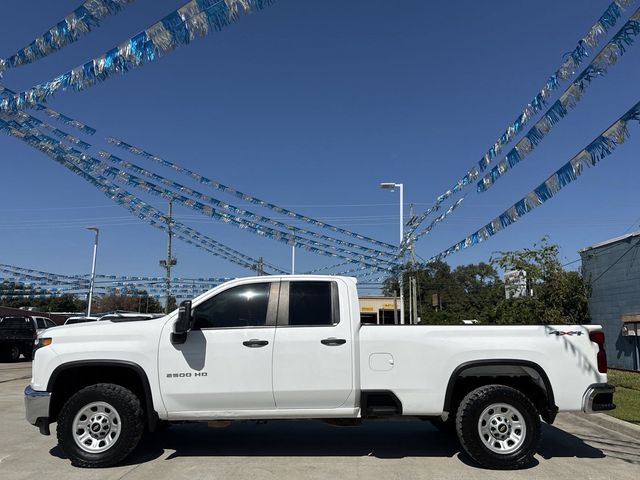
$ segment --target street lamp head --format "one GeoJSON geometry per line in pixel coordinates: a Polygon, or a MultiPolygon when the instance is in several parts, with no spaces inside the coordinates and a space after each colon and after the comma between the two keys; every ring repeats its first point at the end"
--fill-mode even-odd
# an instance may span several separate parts
{"type": "Polygon", "coordinates": [[[385,189],[393,189],[397,187],[398,186],[396,183],[392,182],[383,182],[379,184],[380,188],[385,189]]]}
{"type": "Polygon", "coordinates": [[[98,232],[99,230],[99,228],[97,227],[87,227],[87,230],[98,232]]]}

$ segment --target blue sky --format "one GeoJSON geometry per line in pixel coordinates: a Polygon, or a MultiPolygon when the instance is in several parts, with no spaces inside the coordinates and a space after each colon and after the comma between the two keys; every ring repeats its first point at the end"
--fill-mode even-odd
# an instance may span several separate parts
{"type": "MultiPolygon", "coordinates": [[[[273,6],[156,61],[83,92],[59,92],[49,105],[98,129],[97,135],[85,139],[99,148],[107,147],[105,137],[112,135],[237,188],[298,211],[391,243],[397,242],[397,195],[377,188],[379,181],[404,182],[406,203],[414,202],[419,213],[481,157],[607,7],[609,0],[524,2],[502,0],[439,2],[417,0],[300,2],[280,0],[273,6]]],[[[90,270],[92,234],[83,228],[94,224],[102,228],[97,270],[104,274],[161,275],[158,260],[166,254],[166,234],[141,222],[55,162],[4,134],[0,138],[0,262],[73,275],[90,270]]],[[[541,207],[485,243],[449,257],[451,265],[488,260],[494,251],[525,247],[547,234],[562,247],[563,260],[574,261],[580,248],[639,228],[637,156],[640,133],[634,124],[629,142],[541,207]]],[[[426,259],[475,231],[545,179],[638,100],[640,46],[635,45],[605,77],[594,82],[585,97],[530,156],[483,195],[468,187],[466,200],[454,215],[418,243],[417,253],[426,259]]],[[[184,3],[179,0],[139,0],[79,42],[32,65],[9,70],[1,82],[15,90],[23,90],[105,52],[184,3]]],[[[7,57],[76,8],[80,0],[4,0],[0,55],[7,57]]],[[[248,254],[288,269],[290,247],[210,220],[178,206],[176,218],[222,242],[248,254]]],[[[176,240],[177,276],[239,276],[251,272],[176,240]]],[[[299,271],[339,262],[299,250],[296,263],[299,271]]],[[[170,175],[146,161],[110,147],[112,153],[170,175]]],[[[243,202],[202,188],[204,192],[239,205],[243,202]]],[[[159,208],[167,208],[159,198],[141,196],[159,208]]],[[[190,185],[186,177],[171,176],[190,185]]]]}

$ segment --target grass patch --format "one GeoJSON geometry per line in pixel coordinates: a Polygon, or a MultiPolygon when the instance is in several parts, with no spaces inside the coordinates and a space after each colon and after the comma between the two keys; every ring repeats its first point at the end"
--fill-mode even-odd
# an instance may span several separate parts
{"type": "Polygon", "coordinates": [[[607,413],[613,417],[639,425],[640,425],[640,373],[615,370],[610,369],[608,373],[608,382],[616,386],[616,391],[614,395],[614,402],[617,406],[616,409],[607,413]]]}

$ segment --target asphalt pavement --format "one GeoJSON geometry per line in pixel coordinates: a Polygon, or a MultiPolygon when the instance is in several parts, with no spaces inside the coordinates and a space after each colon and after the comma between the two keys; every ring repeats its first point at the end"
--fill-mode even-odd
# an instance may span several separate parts
{"type": "Polygon", "coordinates": [[[560,414],[553,426],[543,425],[543,441],[534,466],[523,471],[492,471],[477,467],[460,449],[455,437],[440,433],[426,421],[366,422],[360,427],[337,427],[318,422],[299,421],[236,424],[224,429],[212,429],[203,424],[175,425],[159,434],[149,435],[123,465],[107,469],[91,470],[74,468],[57,445],[54,424],[52,436],[43,436],[24,419],[23,391],[30,378],[30,362],[0,364],[0,479],[17,480],[40,478],[72,480],[77,479],[190,479],[334,479],[520,479],[533,480],[640,479],[640,435],[618,432],[614,423],[594,422],[584,415],[560,414]]]}

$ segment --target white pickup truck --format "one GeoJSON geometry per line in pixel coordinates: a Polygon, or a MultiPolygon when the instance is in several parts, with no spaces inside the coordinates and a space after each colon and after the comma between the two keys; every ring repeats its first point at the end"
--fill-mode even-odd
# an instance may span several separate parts
{"type": "Polygon", "coordinates": [[[48,435],[51,422],[57,422],[57,440],[74,465],[84,467],[105,467],[121,461],[136,447],[144,430],[154,431],[165,422],[269,420],[286,419],[320,419],[335,423],[357,424],[363,420],[402,416],[433,421],[443,428],[453,426],[465,451],[481,465],[490,468],[520,468],[530,463],[540,440],[540,418],[551,424],[558,410],[591,412],[613,409],[613,387],[607,383],[603,333],[599,326],[485,326],[361,325],[356,280],[348,277],[316,276],[265,276],[233,280],[181,305],[177,311],[160,318],[141,320],[118,319],[65,326],[43,332],[36,342],[33,376],[25,391],[27,420],[48,435]]]}

